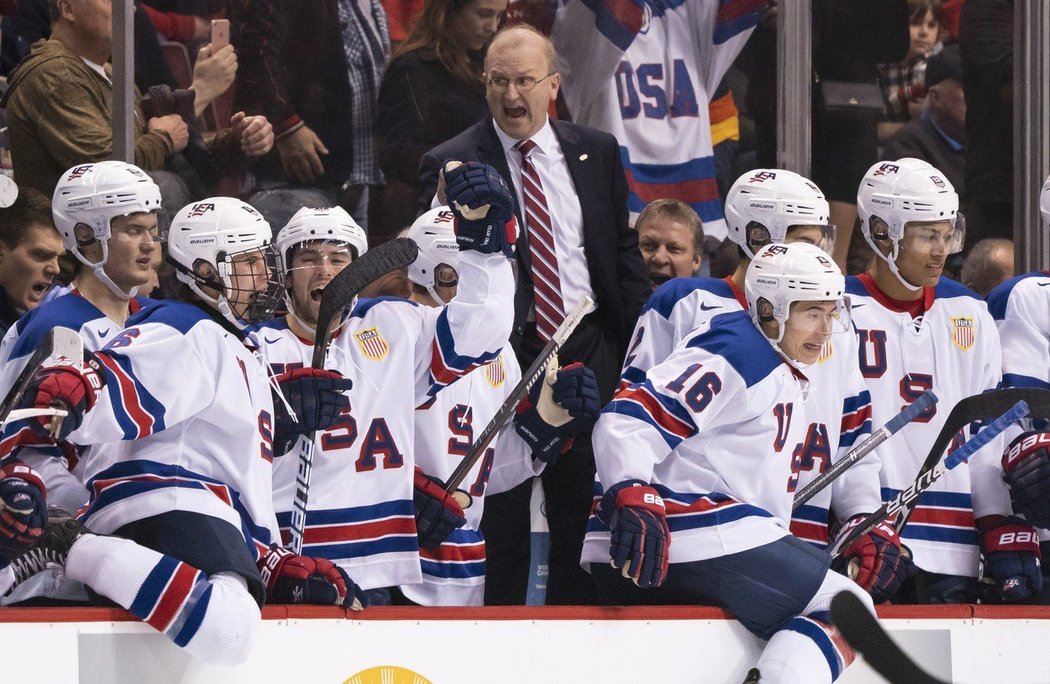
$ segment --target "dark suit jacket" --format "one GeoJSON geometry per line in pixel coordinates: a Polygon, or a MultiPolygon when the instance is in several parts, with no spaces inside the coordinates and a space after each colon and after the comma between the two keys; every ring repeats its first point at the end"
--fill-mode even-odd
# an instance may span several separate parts
{"type": "Polygon", "coordinates": [[[943,173],[959,195],[963,196],[964,169],[966,150],[954,150],[932,124],[926,114],[920,118],[910,121],[895,133],[885,145],[882,158],[891,161],[909,157],[925,160],[943,173]]]}
{"type": "MultiPolygon", "coordinates": [[[[628,226],[628,214],[626,206],[627,187],[616,138],[606,133],[562,121],[552,120],[553,130],[560,143],[581,204],[585,255],[597,306],[597,323],[610,334],[622,361],[636,320],[651,291],[638,248],[637,233],[628,226]]],[[[438,171],[445,160],[480,161],[495,167],[512,186],[506,158],[491,118],[486,119],[426,153],[420,163],[420,213],[428,209],[437,187],[438,171]]],[[[518,243],[518,284],[515,300],[515,324],[510,342],[518,351],[533,295],[528,247],[522,230],[518,243]]],[[[524,226],[521,209],[514,198],[519,225],[524,226]]]]}

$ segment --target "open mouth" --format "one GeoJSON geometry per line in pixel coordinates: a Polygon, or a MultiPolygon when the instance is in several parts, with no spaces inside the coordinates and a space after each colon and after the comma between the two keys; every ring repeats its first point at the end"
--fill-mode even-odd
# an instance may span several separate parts
{"type": "Polygon", "coordinates": [[[668,274],[660,273],[650,273],[649,276],[654,288],[658,287],[672,278],[672,275],[668,274]]]}
{"type": "Polygon", "coordinates": [[[523,118],[526,114],[526,109],[523,107],[504,107],[503,111],[508,117],[513,118],[523,118]]]}
{"type": "Polygon", "coordinates": [[[41,282],[34,284],[31,288],[31,292],[34,297],[38,299],[43,297],[46,293],[50,286],[50,282],[41,282]]]}
{"type": "Polygon", "coordinates": [[[319,287],[311,290],[309,294],[312,301],[317,302],[321,301],[324,289],[323,287],[319,287]]]}

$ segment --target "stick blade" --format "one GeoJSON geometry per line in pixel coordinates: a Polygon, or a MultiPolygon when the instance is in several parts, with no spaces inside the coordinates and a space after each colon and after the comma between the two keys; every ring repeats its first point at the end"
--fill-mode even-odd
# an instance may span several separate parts
{"type": "Polygon", "coordinates": [[[914,663],[883,629],[876,618],[858,597],[847,591],[842,591],[833,598],[831,604],[831,613],[834,625],[850,645],[858,652],[862,654],[869,665],[892,684],[947,684],[941,680],[927,673],[914,663]]]}

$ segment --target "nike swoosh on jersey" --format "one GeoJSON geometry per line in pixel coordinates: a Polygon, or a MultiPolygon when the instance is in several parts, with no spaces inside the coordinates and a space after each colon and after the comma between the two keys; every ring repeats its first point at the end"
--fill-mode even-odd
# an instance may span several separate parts
{"type": "Polygon", "coordinates": [[[108,335],[109,329],[107,328],[106,330],[102,331],[99,332],[99,336],[102,337],[104,337],[108,335]]]}
{"type": "Polygon", "coordinates": [[[265,342],[269,344],[275,344],[280,341],[280,338],[273,339],[267,338],[264,337],[265,342]]]}
{"type": "Polygon", "coordinates": [[[1037,285],[1043,287],[1050,286],[1050,282],[1047,282],[1043,283],[1037,283],[1037,285]]]}
{"type": "Polygon", "coordinates": [[[723,308],[723,307],[719,305],[705,306],[704,303],[700,303],[700,308],[702,311],[706,311],[723,308]]]}

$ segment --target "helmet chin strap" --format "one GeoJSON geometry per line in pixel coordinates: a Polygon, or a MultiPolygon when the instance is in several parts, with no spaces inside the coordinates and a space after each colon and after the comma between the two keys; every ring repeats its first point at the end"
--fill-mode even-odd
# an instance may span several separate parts
{"type": "Polygon", "coordinates": [[[246,324],[237,318],[234,314],[228,300],[225,296],[221,295],[217,298],[206,295],[196,282],[191,282],[187,285],[196,295],[213,306],[221,315],[239,330],[245,330],[246,324]]]}
{"type": "Polygon", "coordinates": [[[104,269],[105,265],[108,260],[108,241],[95,240],[100,244],[102,252],[102,259],[98,262],[91,262],[76,248],[71,250],[78,261],[92,269],[93,276],[107,287],[115,297],[123,301],[128,301],[137,294],[138,287],[133,288],[130,293],[123,290],[105,273],[104,269]]]}
{"type": "Polygon", "coordinates": [[[879,257],[886,261],[892,273],[906,289],[914,292],[922,290],[923,286],[916,286],[906,280],[897,267],[896,260],[899,255],[899,245],[895,243],[893,247],[892,257],[883,256],[880,250],[877,253],[879,257]]]}

